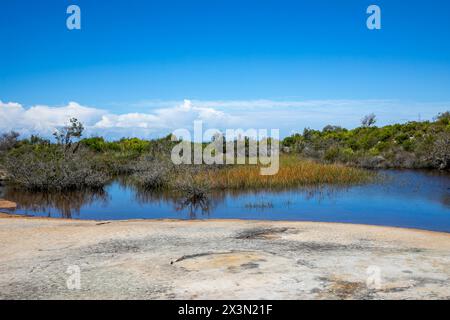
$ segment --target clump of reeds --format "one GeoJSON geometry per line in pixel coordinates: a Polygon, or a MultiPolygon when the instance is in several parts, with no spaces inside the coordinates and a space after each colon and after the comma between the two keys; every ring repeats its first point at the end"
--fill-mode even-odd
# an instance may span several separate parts
{"type": "Polygon", "coordinates": [[[272,202],[258,202],[256,203],[249,203],[245,204],[245,208],[248,209],[266,209],[273,208],[274,206],[272,202]]]}
{"type": "Polygon", "coordinates": [[[285,188],[303,186],[309,186],[329,184],[338,185],[347,185],[364,183],[370,181],[374,178],[375,173],[362,169],[349,167],[338,164],[325,164],[316,162],[309,160],[303,160],[293,156],[280,156],[280,167],[277,174],[270,176],[264,176],[260,174],[260,166],[250,165],[239,165],[231,166],[218,170],[211,170],[199,172],[197,176],[198,179],[208,181],[209,185],[214,189],[249,189],[272,188],[285,188]]]}

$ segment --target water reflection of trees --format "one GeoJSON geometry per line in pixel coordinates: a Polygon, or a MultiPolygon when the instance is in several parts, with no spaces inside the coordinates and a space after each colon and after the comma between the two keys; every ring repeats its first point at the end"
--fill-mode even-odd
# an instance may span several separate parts
{"type": "MultiPolygon", "coordinates": [[[[218,206],[222,205],[225,201],[233,203],[240,198],[245,197],[249,207],[256,203],[254,210],[259,210],[256,202],[274,202],[276,206],[289,208],[292,203],[295,210],[297,201],[309,200],[319,203],[323,201],[338,199],[346,192],[356,188],[355,196],[362,192],[395,195],[410,195],[414,197],[423,198],[427,201],[437,201],[447,208],[450,208],[450,180],[448,175],[430,176],[411,174],[391,174],[392,178],[389,183],[383,183],[361,186],[305,186],[298,188],[281,188],[261,190],[227,190],[209,191],[207,198],[186,197],[182,190],[167,191],[150,191],[141,189],[124,179],[118,178],[116,182],[125,190],[132,190],[132,197],[126,200],[131,202],[135,201],[142,205],[162,205],[170,208],[188,218],[194,219],[212,215],[218,206]],[[277,201],[279,196],[284,202],[277,201]],[[417,189],[417,184],[423,187],[417,189]],[[427,181],[430,177],[433,181],[427,181]]],[[[82,190],[84,191],[41,193],[0,187],[0,197],[16,202],[19,210],[51,215],[57,214],[65,218],[69,218],[79,215],[82,208],[92,205],[107,205],[110,197],[114,197],[116,188],[112,188],[110,196],[104,191],[82,190]]],[[[250,210],[242,205],[242,210],[250,210]]],[[[109,209],[115,211],[114,207],[109,209]]]]}
{"type": "Polygon", "coordinates": [[[194,219],[198,217],[198,213],[209,216],[212,208],[211,207],[213,203],[210,197],[198,198],[199,199],[193,198],[184,197],[176,200],[175,211],[182,211],[187,210],[188,214],[189,214],[189,218],[194,219]]]}
{"type": "Polygon", "coordinates": [[[108,195],[103,189],[95,190],[65,191],[66,192],[32,192],[11,188],[5,188],[3,196],[10,201],[17,202],[19,211],[21,209],[33,212],[47,213],[49,216],[56,211],[63,218],[70,218],[80,215],[80,211],[83,206],[90,205],[95,202],[99,202],[105,205],[108,203],[108,195]]]}
{"type": "Polygon", "coordinates": [[[173,209],[178,212],[187,212],[189,218],[194,219],[200,216],[209,216],[211,212],[221,203],[223,202],[226,195],[222,192],[210,192],[207,197],[188,197],[184,194],[176,191],[170,191],[166,190],[162,191],[149,191],[132,186],[135,194],[135,200],[140,204],[168,203],[172,205],[173,209]]]}
{"type": "Polygon", "coordinates": [[[170,204],[176,212],[186,212],[189,218],[194,219],[200,216],[209,216],[214,210],[218,206],[224,202],[227,197],[234,201],[240,197],[250,195],[257,196],[264,200],[267,196],[267,199],[272,198],[278,194],[282,194],[288,192],[292,193],[292,199],[288,201],[291,205],[296,198],[300,196],[307,200],[311,200],[319,202],[325,199],[336,197],[342,192],[349,190],[348,185],[336,185],[332,186],[328,185],[322,185],[306,186],[295,188],[248,189],[244,190],[237,189],[223,190],[211,190],[207,193],[207,197],[192,197],[186,194],[186,190],[148,190],[135,185],[131,180],[126,177],[118,177],[117,182],[123,187],[133,190],[135,201],[142,205],[151,204],[170,204]]]}

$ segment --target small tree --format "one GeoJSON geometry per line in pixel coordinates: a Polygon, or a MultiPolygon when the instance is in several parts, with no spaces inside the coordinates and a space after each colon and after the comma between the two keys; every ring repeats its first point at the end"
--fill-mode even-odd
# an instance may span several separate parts
{"type": "Polygon", "coordinates": [[[439,113],[435,118],[435,121],[439,122],[445,125],[446,125],[450,124],[450,111],[446,111],[446,112],[439,113]]]}
{"type": "MultiPolygon", "coordinates": [[[[59,130],[56,130],[53,134],[58,144],[64,146],[65,150],[69,150],[73,142],[73,137],[78,139],[81,137],[84,130],[84,125],[75,118],[70,118],[70,123],[59,130]]],[[[73,151],[74,153],[78,149],[78,145],[73,151]]]]}
{"type": "Polygon", "coordinates": [[[367,128],[373,126],[376,122],[376,115],[373,113],[370,114],[365,116],[361,119],[362,128],[363,127],[367,128]]]}
{"type": "Polygon", "coordinates": [[[18,142],[19,133],[12,131],[8,133],[2,133],[4,134],[0,135],[0,152],[8,151],[9,150],[13,148],[18,142]]]}

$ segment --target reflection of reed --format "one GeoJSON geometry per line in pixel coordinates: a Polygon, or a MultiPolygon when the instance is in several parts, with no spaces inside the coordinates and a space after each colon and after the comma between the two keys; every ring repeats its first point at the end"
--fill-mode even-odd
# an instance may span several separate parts
{"type": "MultiPolygon", "coordinates": [[[[252,189],[242,190],[236,189],[226,190],[208,190],[202,194],[208,197],[199,197],[199,192],[188,192],[181,188],[167,190],[151,191],[139,188],[126,177],[118,177],[115,183],[120,186],[119,191],[112,187],[109,194],[104,191],[96,191],[88,190],[65,192],[28,192],[10,187],[0,187],[0,197],[17,203],[19,211],[21,209],[48,215],[55,213],[64,218],[69,218],[80,214],[81,208],[92,205],[102,204],[107,205],[109,198],[117,196],[124,190],[132,190],[132,197],[125,200],[131,203],[135,201],[142,205],[162,205],[170,207],[184,216],[194,219],[203,215],[212,215],[216,207],[225,202],[234,203],[242,198],[246,199],[248,206],[243,205],[242,209],[265,210],[288,208],[294,203],[299,201],[308,200],[318,204],[324,200],[331,200],[338,199],[347,191],[356,188],[356,202],[358,194],[366,192],[378,192],[383,195],[410,195],[426,201],[438,201],[446,208],[450,207],[449,175],[437,173],[419,174],[410,171],[402,172],[395,171],[389,174],[382,182],[369,185],[358,186],[320,185],[291,188],[287,187],[283,188],[252,189]],[[278,199],[279,194],[285,202],[281,204],[278,199]],[[265,205],[272,202],[277,206],[265,205]]],[[[111,206],[110,210],[114,212],[115,208],[111,206]]]]}
{"type": "Polygon", "coordinates": [[[56,209],[62,218],[71,218],[75,215],[80,215],[80,209],[85,205],[89,205],[95,202],[101,202],[106,205],[108,201],[108,194],[103,190],[85,190],[65,192],[32,192],[10,188],[6,188],[4,195],[9,201],[17,202],[19,209],[29,210],[33,212],[46,212],[50,216],[52,209],[56,209]]]}
{"type": "MultiPolygon", "coordinates": [[[[346,186],[340,186],[320,185],[318,186],[306,186],[294,188],[282,188],[263,190],[246,190],[248,191],[231,190],[221,193],[228,195],[232,199],[236,199],[244,195],[250,195],[256,197],[261,197],[265,202],[264,195],[266,194],[271,197],[283,194],[287,192],[291,193],[294,198],[298,196],[303,196],[307,200],[315,200],[319,202],[325,199],[329,199],[336,198],[340,193],[348,191],[351,188],[346,186]]],[[[290,199],[288,205],[293,204],[290,199]]]]}
{"type": "Polygon", "coordinates": [[[441,202],[445,207],[449,207],[450,209],[450,193],[448,193],[442,196],[444,197],[441,198],[441,202]]]}
{"type": "Polygon", "coordinates": [[[271,202],[253,202],[251,203],[246,203],[244,206],[244,208],[249,209],[255,209],[262,210],[262,211],[266,209],[273,209],[274,207],[273,203],[271,202]]]}
{"type": "Polygon", "coordinates": [[[303,188],[299,191],[305,195],[305,200],[315,200],[320,203],[322,201],[326,199],[331,199],[336,197],[338,193],[345,191],[348,191],[349,188],[344,186],[340,187],[334,187],[328,186],[326,187],[322,186],[317,186],[319,187],[303,188]]]}

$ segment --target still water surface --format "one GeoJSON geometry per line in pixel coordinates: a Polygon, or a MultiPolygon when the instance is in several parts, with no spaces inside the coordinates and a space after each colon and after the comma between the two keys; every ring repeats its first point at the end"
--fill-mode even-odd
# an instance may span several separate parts
{"type": "Polygon", "coordinates": [[[0,197],[19,203],[14,213],[28,215],[101,220],[126,219],[151,219],[164,218],[187,219],[229,219],[292,220],[338,222],[393,226],[450,232],[450,175],[434,172],[410,171],[382,171],[387,178],[383,181],[366,185],[343,188],[330,187],[294,189],[279,191],[241,192],[224,192],[211,195],[209,209],[180,205],[180,201],[172,195],[165,193],[141,192],[132,187],[118,181],[111,184],[102,193],[78,192],[59,194],[18,192],[7,188],[0,190],[0,197]]]}

